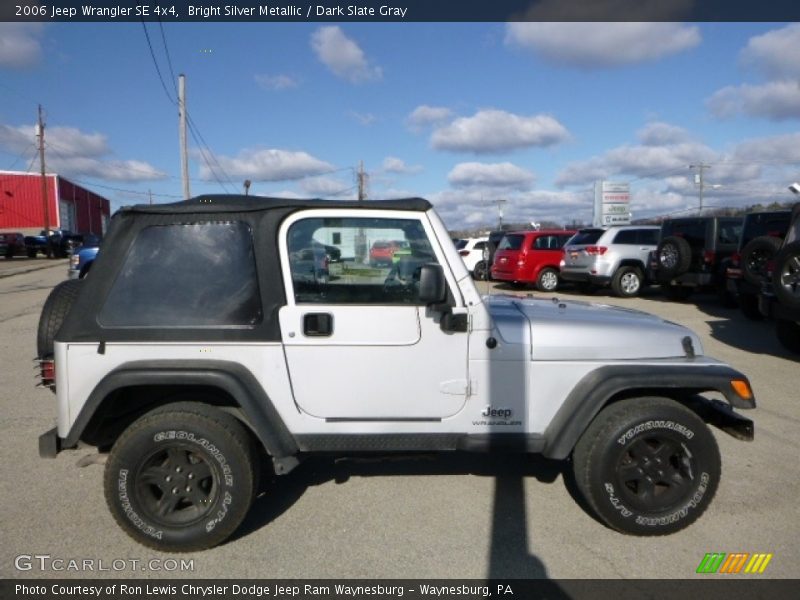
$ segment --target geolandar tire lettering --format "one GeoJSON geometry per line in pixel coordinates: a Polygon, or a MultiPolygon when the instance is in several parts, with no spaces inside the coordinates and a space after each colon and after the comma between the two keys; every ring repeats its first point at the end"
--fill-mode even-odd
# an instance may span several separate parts
{"type": "Polygon", "coordinates": [[[249,434],[234,418],[211,407],[200,403],[181,402],[164,406],[144,415],[132,424],[120,437],[112,448],[106,467],[105,478],[106,501],[118,524],[134,539],[147,546],[163,551],[193,551],[209,548],[228,538],[242,522],[254,497],[255,466],[256,458],[249,434]]]}
{"type": "Polygon", "coordinates": [[[615,403],[601,411],[583,434],[572,455],[575,479],[579,489],[595,513],[609,526],[622,532],[637,535],[663,535],[683,529],[700,517],[713,498],[720,479],[720,455],[714,437],[704,422],[689,409],[670,399],[662,398],[635,398],[615,403]]]}

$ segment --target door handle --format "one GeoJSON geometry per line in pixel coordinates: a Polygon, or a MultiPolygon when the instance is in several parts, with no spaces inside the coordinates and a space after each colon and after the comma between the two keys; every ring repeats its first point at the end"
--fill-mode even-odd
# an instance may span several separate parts
{"type": "Polygon", "coordinates": [[[333,331],[333,315],[329,313],[308,313],[303,315],[303,335],[310,337],[328,337],[332,335],[333,331]]]}

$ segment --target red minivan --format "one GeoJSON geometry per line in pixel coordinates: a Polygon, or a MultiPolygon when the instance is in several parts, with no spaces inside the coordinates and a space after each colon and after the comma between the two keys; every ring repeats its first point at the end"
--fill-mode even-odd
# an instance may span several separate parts
{"type": "Polygon", "coordinates": [[[497,249],[491,269],[492,279],[518,284],[535,283],[537,290],[551,292],[557,288],[559,279],[559,264],[562,257],[562,247],[577,232],[573,230],[542,230],[540,231],[530,231],[512,232],[505,234],[497,249]]]}

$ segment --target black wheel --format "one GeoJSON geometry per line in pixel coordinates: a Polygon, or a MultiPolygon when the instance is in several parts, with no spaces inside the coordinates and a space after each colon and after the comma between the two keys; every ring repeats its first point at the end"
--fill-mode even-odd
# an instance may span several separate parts
{"type": "Polygon", "coordinates": [[[740,293],[738,299],[739,307],[744,316],[750,320],[759,321],[764,318],[759,309],[758,302],[758,295],[752,294],[740,293]]]}
{"type": "Polygon", "coordinates": [[[212,407],[199,403],[181,402],[163,406],[144,415],[127,428],[113,446],[105,468],[105,497],[112,515],[125,532],[138,542],[160,551],[190,552],[210,548],[227,539],[239,526],[250,508],[255,492],[255,456],[249,434],[235,418],[212,407]]]}
{"type": "Polygon", "coordinates": [[[473,269],[472,275],[474,279],[482,281],[487,279],[488,273],[487,265],[485,261],[479,261],[473,269]]]}
{"type": "Polygon", "coordinates": [[[741,259],[742,277],[751,284],[759,286],[767,277],[767,263],[773,258],[780,248],[782,242],[779,238],[771,236],[760,236],[750,241],[743,249],[741,255],[741,259]]]}
{"type": "Polygon", "coordinates": [[[639,268],[632,266],[623,266],[616,271],[611,282],[611,287],[614,294],[621,297],[633,297],[638,295],[641,290],[643,282],[643,276],[642,272],[639,268]]]}
{"type": "Polygon", "coordinates": [[[558,286],[558,271],[552,268],[546,267],[541,270],[537,278],[535,285],[538,290],[544,292],[552,292],[556,290],[558,286]]]}
{"type": "Polygon", "coordinates": [[[774,259],[775,267],[773,274],[773,291],[781,303],[790,308],[800,309],[800,241],[795,241],[783,247],[774,259]]]}
{"type": "Polygon", "coordinates": [[[782,319],[776,319],[776,334],[781,344],[788,350],[794,353],[800,354],[800,322],[798,322],[782,319]]]}
{"type": "Polygon", "coordinates": [[[710,503],[718,486],[721,471],[719,450],[713,435],[703,421],[692,411],[670,399],[647,397],[620,401],[602,410],[583,434],[573,452],[573,465],[577,486],[589,505],[603,521],[616,530],[633,535],[663,535],[681,530],[699,518],[710,503]]]}
{"type": "Polygon", "coordinates": [[[81,282],[77,280],[67,280],[56,285],[50,293],[43,307],[38,326],[37,337],[37,350],[39,359],[53,354],[54,339],[81,288],[81,282]]]}
{"type": "Polygon", "coordinates": [[[656,257],[658,265],[658,275],[661,280],[670,279],[688,271],[691,263],[691,248],[688,242],[684,238],[673,236],[668,236],[661,241],[658,246],[656,252],[656,257]]]}
{"type": "Polygon", "coordinates": [[[686,301],[690,296],[692,294],[693,288],[689,286],[680,286],[665,284],[660,286],[663,293],[670,301],[686,301]]]}

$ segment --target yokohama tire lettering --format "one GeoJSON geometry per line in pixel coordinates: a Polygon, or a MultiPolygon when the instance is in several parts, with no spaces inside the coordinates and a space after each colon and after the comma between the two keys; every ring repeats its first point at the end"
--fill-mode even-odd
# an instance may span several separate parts
{"type": "Polygon", "coordinates": [[[163,531],[157,530],[143,521],[135,511],[131,505],[127,489],[128,469],[120,469],[118,480],[118,492],[121,505],[126,517],[140,530],[147,535],[160,540],[163,536],[163,531]]]}
{"type": "Polygon", "coordinates": [[[655,429],[666,429],[674,431],[684,436],[688,439],[694,438],[694,432],[683,425],[673,421],[657,420],[655,421],[651,420],[640,424],[628,430],[617,440],[620,445],[624,445],[637,435],[645,431],[649,431],[655,429]]]}

